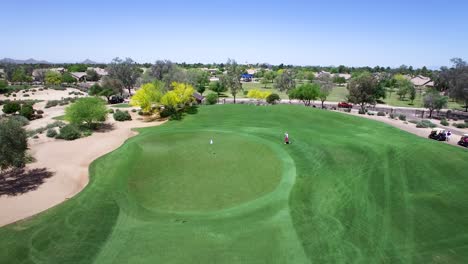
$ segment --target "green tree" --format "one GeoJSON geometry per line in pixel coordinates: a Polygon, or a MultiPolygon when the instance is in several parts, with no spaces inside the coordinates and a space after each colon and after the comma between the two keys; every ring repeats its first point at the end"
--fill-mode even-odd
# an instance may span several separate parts
{"type": "Polygon", "coordinates": [[[8,82],[5,80],[0,80],[0,94],[2,94],[8,92],[8,82]]]}
{"type": "Polygon", "coordinates": [[[441,95],[439,91],[432,89],[428,91],[427,92],[423,98],[423,106],[429,110],[429,118],[431,118],[434,110],[440,111],[443,108],[447,106],[448,101],[448,97],[444,96],[441,95]]]}
{"type": "Polygon", "coordinates": [[[264,77],[262,77],[271,83],[273,83],[275,79],[277,74],[275,73],[277,72],[271,71],[267,71],[264,73],[264,77]]]}
{"type": "Polygon", "coordinates": [[[150,113],[154,104],[156,104],[160,102],[163,95],[164,85],[163,81],[155,81],[152,83],[148,83],[141,86],[132,97],[130,103],[132,105],[141,107],[143,112],[150,113]]]}
{"type": "Polygon", "coordinates": [[[411,102],[411,104],[414,104],[414,101],[416,97],[416,90],[414,86],[415,85],[411,85],[409,91],[409,98],[411,102]]]}
{"type": "Polygon", "coordinates": [[[19,83],[26,82],[30,82],[32,81],[32,77],[27,75],[25,69],[22,67],[18,67],[13,73],[12,78],[12,82],[21,82],[19,83]]]}
{"type": "Polygon", "coordinates": [[[377,99],[378,82],[376,78],[369,72],[363,72],[352,77],[348,84],[347,88],[349,92],[348,99],[351,103],[358,104],[361,106],[361,111],[365,112],[365,104],[375,104],[377,99]]]}
{"type": "Polygon", "coordinates": [[[123,60],[117,57],[113,59],[111,63],[108,66],[109,77],[119,80],[125,88],[126,88],[131,96],[131,90],[135,85],[137,81],[141,74],[141,71],[137,64],[130,58],[123,60]]]}
{"type": "Polygon", "coordinates": [[[293,89],[295,88],[296,84],[294,80],[294,78],[291,71],[285,70],[280,73],[275,79],[274,87],[280,91],[288,93],[293,89]]]}
{"type": "Polygon", "coordinates": [[[21,123],[10,118],[0,119],[0,169],[4,170],[13,167],[20,167],[24,166],[27,147],[27,140],[26,131],[22,128],[21,123]]]}
{"type": "Polygon", "coordinates": [[[267,88],[267,87],[270,82],[267,78],[262,78],[260,81],[260,83],[265,87],[263,88],[267,88]]]}
{"type": "Polygon", "coordinates": [[[240,79],[241,79],[242,70],[235,60],[229,59],[225,65],[226,71],[228,72],[224,75],[222,75],[220,80],[223,84],[230,92],[233,97],[234,101],[234,105],[236,102],[236,97],[239,92],[243,90],[242,84],[240,79]]]}
{"type": "Polygon", "coordinates": [[[217,94],[213,93],[211,93],[206,96],[206,103],[210,105],[216,104],[218,100],[218,98],[217,94]]]}
{"type": "Polygon", "coordinates": [[[101,86],[105,89],[111,89],[114,93],[115,94],[120,94],[121,96],[123,95],[124,87],[121,81],[117,79],[112,78],[108,76],[104,76],[101,81],[101,86]]]}
{"type": "Polygon", "coordinates": [[[273,93],[269,95],[268,95],[266,99],[266,102],[269,104],[275,104],[279,101],[281,100],[278,94],[274,93],[273,93]]]}
{"type": "Polygon", "coordinates": [[[397,92],[398,95],[400,100],[404,100],[407,94],[411,93],[413,89],[414,90],[415,89],[413,83],[402,75],[400,74],[398,74],[393,77],[395,81],[395,85],[397,88],[398,89],[397,92]]]}
{"type": "Polygon", "coordinates": [[[209,89],[216,93],[218,97],[219,98],[222,93],[227,91],[227,88],[222,82],[218,81],[213,81],[215,82],[211,82],[209,86],[209,89]]]}
{"type": "Polygon", "coordinates": [[[61,77],[61,81],[62,83],[66,83],[71,84],[71,83],[75,83],[78,81],[68,72],[64,72],[66,73],[63,73],[61,77]]]}
{"type": "Polygon", "coordinates": [[[346,82],[346,81],[345,77],[340,77],[337,73],[335,76],[334,74],[333,81],[334,83],[339,85],[347,83],[346,82]]]}
{"type": "Polygon", "coordinates": [[[86,64],[72,64],[68,66],[67,69],[70,72],[86,72],[88,67],[86,64]]]}
{"type": "Polygon", "coordinates": [[[450,70],[446,69],[441,73],[445,75],[448,82],[448,86],[449,90],[448,90],[450,97],[463,104],[464,104],[465,111],[468,111],[468,64],[460,58],[455,58],[451,60],[453,66],[450,70]]]}
{"type": "Polygon", "coordinates": [[[320,93],[320,85],[316,83],[305,83],[291,90],[288,94],[291,100],[292,99],[296,99],[301,100],[304,104],[306,106],[310,106],[312,101],[317,99],[320,93]]]}
{"type": "Polygon", "coordinates": [[[23,116],[29,120],[32,120],[34,116],[34,110],[32,105],[30,104],[23,104],[19,112],[20,115],[23,116]]]}
{"type": "Polygon", "coordinates": [[[72,124],[79,126],[83,124],[90,128],[93,128],[93,125],[98,122],[101,122],[106,119],[108,112],[105,103],[102,99],[95,97],[87,97],[79,99],[74,103],[65,109],[65,120],[69,121],[72,124]]]}
{"type": "Polygon", "coordinates": [[[61,74],[57,72],[52,71],[48,71],[46,74],[45,79],[46,84],[51,85],[60,85],[62,81],[61,74]]]}
{"type": "Polygon", "coordinates": [[[327,98],[331,92],[334,86],[334,79],[330,74],[326,73],[322,73],[317,77],[316,82],[320,85],[320,89],[318,97],[320,99],[321,103],[321,107],[324,108],[324,103],[327,98]]]}
{"type": "Polygon", "coordinates": [[[306,71],[305,74],[305,79],[309,81],[310,82],[314,81],[315,80],[315,76],[314,72],[310,71],[306,71]]]}
{"type": "Polygon", "coordinates": [[[90,81],[99,81],[100,77],[97,72],[93,69],[90,69],[86,71],[87,80],[90,81]]]}
{"type": "Polygon", "coordinates": [[[108,104],[110,101],[111,96],[118,94],[112,88],[100,86],[100,85],[96,83],[97,84],[92,85],[88,90],[88,94],[94,96],[102,96],[106,97],[108,104]]]}

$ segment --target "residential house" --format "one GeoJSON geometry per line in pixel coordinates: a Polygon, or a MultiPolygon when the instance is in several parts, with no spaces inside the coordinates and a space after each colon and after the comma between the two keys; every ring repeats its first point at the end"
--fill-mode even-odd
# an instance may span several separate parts
{"type": "Polygon", "coordinates": [[[108,75],[108,71],[105,69],[104,69],[97,67],[88,67],[87,70],[92,70],[96,71],[97,74],[101,77],[103,76],[107,76],[108,75]]]}
{"type": "Polygon", "coordinates": [[[0,69],[0,79],[5,79],[5,73],[4,69],[0,69]]]}
{"type": "Polygon", "coordinates": [[[86,82],[86,72],[70,72],[71,76],[77,80],[77,82],[84,82],[82,81],[86,82]]]}
{"type": "Polygon", "coordinates": [[[432,87],[434,86],[434,82],[428,77],[423,76],[419,75],[417,76],[410,79],[410,80],[416,88],[417,87],[432,87]]]}

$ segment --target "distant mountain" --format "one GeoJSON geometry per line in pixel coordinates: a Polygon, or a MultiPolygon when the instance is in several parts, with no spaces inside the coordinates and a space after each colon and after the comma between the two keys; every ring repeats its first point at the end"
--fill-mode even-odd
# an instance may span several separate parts
{"type": "Polygon", "coordinates": [[[4,63],[21,64],[51,64],[53,63],[43,60],[36,60],[31,58],[26,60],[18,60],[9,58],[5,58],[0,60],[0,63],[4,63]]]}
{"type": "Polygon", "coordinates": [[[80,63],[85,64],[92,64],[90,65],[96,64],[100,64],[100,63],[93,61],[89,59],[87,59],[82,62],[80,63]]]}

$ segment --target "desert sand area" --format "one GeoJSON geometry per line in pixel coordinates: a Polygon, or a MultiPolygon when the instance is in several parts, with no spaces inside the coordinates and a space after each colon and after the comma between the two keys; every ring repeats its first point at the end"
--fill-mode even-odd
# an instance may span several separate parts
{"type": "MultiPolygon", "coordinates": [[[[29,139],[29,153],[35,158],[34,162],[27,165],[26,169],[46,168],[54,174],[35,190],[14,196],[0,196],[0,210],[2,214],[0,218],[0,226],[5,225],[35,215],[62,202],[80,192],[88,184],[88,168],[91,162],[103,155],[119,147],[127,139],[137,133],[131,129],[135,128],[159,125],[163,122],[143,122],[137,114],[131,113],[133,121],[117,122],[109,114],[107,122],[112,128],[108,131],[94,133],[90,136],[71,141],[49,138],[43,133],[36,139],[29,139]]],[[[25,129],[35,129],[54,122],[53,117],[64,115],[65,106],[58,106],[45,109],[45,101],[34,104],[35,109],[44,110],[44,118],[32,121],[25,129]]],[[[50,90],[33,96],[27,99],[48,100],[59,100],[68,96],[68,92],[76,90],[69,89],[65,91],[50,90]]]]}

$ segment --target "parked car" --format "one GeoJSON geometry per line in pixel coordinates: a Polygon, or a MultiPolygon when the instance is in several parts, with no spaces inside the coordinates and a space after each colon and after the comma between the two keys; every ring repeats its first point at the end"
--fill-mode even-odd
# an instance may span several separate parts
{"type": "Polygon", "coordinates": [[[445,129],[439,128],[433,128],[431,132],[428,137],[429,138],[435,140],[441,141],[445,141],[447,140],[446,136],[446,132],[445,129]]]}
{"type": "Polygon", "coordinates": [[[468,148],[468,134],[464,134],[460,139],[458,142],[458,145],[463,146],[468,148]]]}
{"type": "Polygon", "coordinates": [[[345,102],[339,102],[338,105],[339,108],[352,108],[353,106],[352,104],[345,102]]]}

